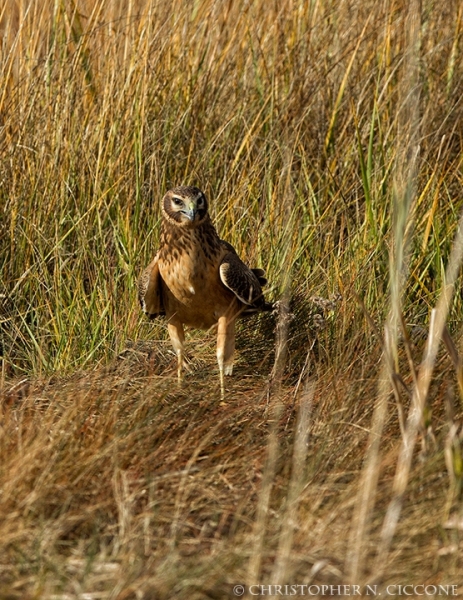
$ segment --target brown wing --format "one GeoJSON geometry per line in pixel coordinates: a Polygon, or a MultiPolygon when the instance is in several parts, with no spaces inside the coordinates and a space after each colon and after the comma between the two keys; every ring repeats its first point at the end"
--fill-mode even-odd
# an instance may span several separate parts
{"type": "Polygon", "coordinates": [[[268,282],[265,276],[265,272],[263,269],[257,268],[252,268],[251,270],[257,278],[261,287],[265,286],[268,282]]]}
{"type": "MultiPolygon", "coordinates": [[[[265,276],[265,270],[258,268],[253,268],[249,270],[251,270],[257,278],[259,283],[261,287],[265,286],[267,284],[267,280],[265,276]]],[[[236,251],[232,245],[228,242],[224,240],[220,240],[221,245],[227,250],[231,253],[237,255],[236,251]]],[[[247,268],[242,261],[240,261],[243,266],[247,268]]]]}
{"type": "Polygon", "coordinates": [[[265,303],[259,278],[263,277],[260,269],[257,274],[242,262],[235,252],[229,252],[223,258],[219,268],[220,277],[223,284],[234,293],[239,300],[245,305],[258,308],[265,303]]]}
{"type": "Polygon", "coordinates": [[[157,254],[153,260],[143,272],[138,283],[138,296],[142,309],[150,318],[154,318],[165,313],[162,298],[161,275],[160,277],[158,261],[159,254],[157,254]]]}

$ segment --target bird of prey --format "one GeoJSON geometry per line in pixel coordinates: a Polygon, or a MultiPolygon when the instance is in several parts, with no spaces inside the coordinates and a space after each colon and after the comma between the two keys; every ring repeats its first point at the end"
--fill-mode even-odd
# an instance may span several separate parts
{"type": "Polygon", "coordinates": [[[160,247],[153,260],[143,272],[139,281],[139,299],[143,310],[150,318],[165,315],[171,341],[178,358],[178,379],[181,383],[184,364],[184,325],[200,329],[217,328],[217,358],[220,375],[221,394],[224,395],[224,375],[232,375],[235,344],[235,323],[237,318],[260,311],[273,310],[273,305],[265,301],[261,287],[267,283],[263,269],[251,269],[243,263],[232,246],[219,238],[208,213],[208,203],[205,195],[198,187],[180,186],[169,190],[162,199],[162,215],[160,247]]]}

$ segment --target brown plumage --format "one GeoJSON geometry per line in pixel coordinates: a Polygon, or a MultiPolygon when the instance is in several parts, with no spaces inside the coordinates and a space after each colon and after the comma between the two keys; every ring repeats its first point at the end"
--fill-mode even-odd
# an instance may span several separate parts
{"type": "Polygon", "coordinates": [[[162,216],[160,248],[150,265],[145,269],[139,281],[139,299],[145,313],[152,318],[162,315],[166,316],[171,340],[178,357],[178,377],[181,382],[184,359],[184,325],[202,329],[217,326],[217,358],[219,366],[222,396],[224,392],[224,375],[232,375],[235,340],[235,322],[238,317],[264,310],[270,310],[274,307],[265,301],[261,287],[267,283],[263,269],[251,269],[242,262],[231,245],[220,239],[209,217],[207,200],[203,192],[195,187],[179,186],[167,192],[162,201],[162,216]]]}

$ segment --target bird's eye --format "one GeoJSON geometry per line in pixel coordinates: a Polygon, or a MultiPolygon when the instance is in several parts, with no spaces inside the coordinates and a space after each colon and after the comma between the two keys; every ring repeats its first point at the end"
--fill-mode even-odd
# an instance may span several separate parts
{"type": "Polygon", "coordinates": [[[181,199],[174,197],[173,199],[173,203],[177,206],[179,206],[183,204],[183,201],[181,199]]]}
{"type": "Polygon", "coordinates": [[[204,205],[204,199],[203,197],[199,197],[199,199],[197,201],[197,206],[199,207],[203,207],[204,205]]]}

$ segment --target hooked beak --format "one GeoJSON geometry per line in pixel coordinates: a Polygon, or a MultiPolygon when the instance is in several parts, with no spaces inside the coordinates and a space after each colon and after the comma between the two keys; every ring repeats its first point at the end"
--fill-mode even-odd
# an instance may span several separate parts
{"type": "Polygon", "coordinates": [[[197,208],[193,202],[191,202],[187,207],[187,208],[182,211],[185,216],[191,221],[194,221],[197,213],[197,208]]]}

